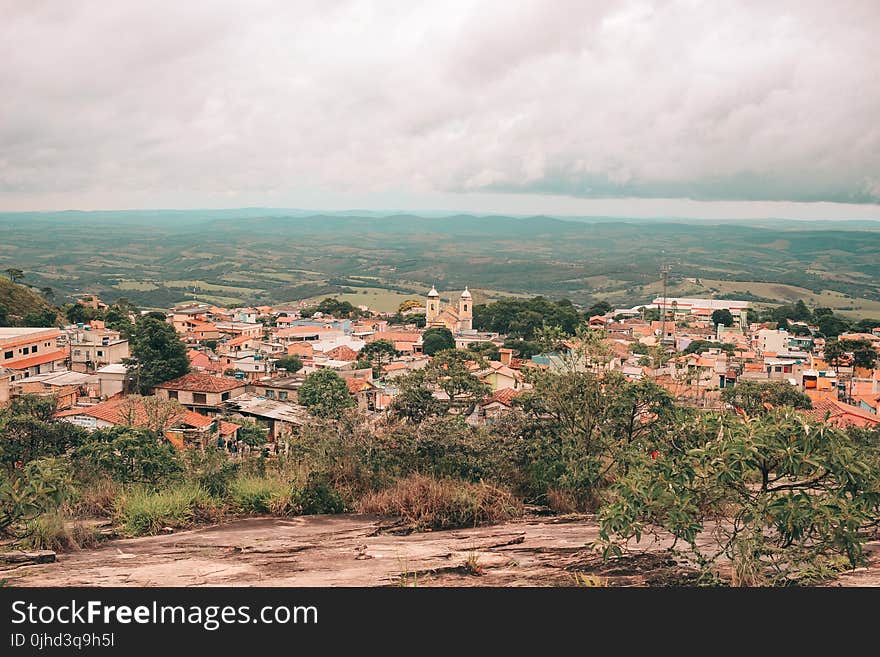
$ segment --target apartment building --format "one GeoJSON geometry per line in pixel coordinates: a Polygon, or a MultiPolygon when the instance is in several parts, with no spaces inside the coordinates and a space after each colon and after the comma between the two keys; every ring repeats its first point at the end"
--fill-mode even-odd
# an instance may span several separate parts
{"type": "Polygon", "coordinates": [[[10,327],[0,329],[0,368],[5,368],[13,371],[12,381],[32,376],[64,369],[68,355],[67,350],[58,348],[57,341],[61,332],[56,328],[32,328],[10,327]]]}

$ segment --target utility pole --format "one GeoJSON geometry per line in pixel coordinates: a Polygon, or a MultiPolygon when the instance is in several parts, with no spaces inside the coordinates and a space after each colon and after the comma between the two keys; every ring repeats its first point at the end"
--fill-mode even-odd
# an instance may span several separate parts
{"type": "Polygon", "coordinates": [[[670,270],[670,265],[666,264],[662,264],[660,270],[663,287],[662,292],[662,303],[661,326],[660,344],[662,345],[665,338],[665,330],[667,310],[667,300],[668,278],[670,270]]]}

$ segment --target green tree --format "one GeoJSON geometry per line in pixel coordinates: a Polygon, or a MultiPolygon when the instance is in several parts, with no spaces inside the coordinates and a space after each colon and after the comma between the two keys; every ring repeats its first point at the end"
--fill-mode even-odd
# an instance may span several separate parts
{"type": "Polygon", "coordinates": [[[683,354],[701,353],[710,349],[718,349],[732,355],[735,349],[734,345],[727,343],[712,342],[705,340],[694,340],[683,350],[683,354]]]}
{"type": "Polygon", "coordinates": [[[0,304],[0,327],[5,327],[9,325],[8,311],[7,311],[6,307],[0,304]]]}
{"type": "Polygon", "coordinates": [[[55,293],[52,287],[45,286],[40,288],[40,292],[45,299],[50,301],[55,297],[55,293]]]}
{"type": "Polygon", "coordinates": [[[191,370],[186,347],[180,339],[171,324],[146,315],[138,318],[130,339],[131,358],[126,361],[134,366],[137,386],[141,394],[147,394],[157,385],[184,375],[191,370]]]}
{"type": "Polygon", "coordinates": [[[834,315],[826,315],[818,318],[817,325],[820,332],[826,337],[836,337],[849,330],[849,322],[841,318],[834,315]]]}
{"type": "Polygon", "coordinates": [[[392,361],[399,353],[392,342],[384,339],[380,339],[368,343],[359,351],[359,358],[368,361],[374,369],[374,375],[377,376],[381,373],[383,365],[392,361]]]}
{"type": "Polygon", "coordinates": [[[782,409],[745,421],[730,421],[719,416],[697,418],[694,425],[679,428],[681,436],[699,436],[702,444],[685,450],[663,450],[658,457],[632,452],[628,466],[608,492],[609,502],[600,509],[600,544],[605,546],[605,554],[620,554],[623,543],[664,530],[687,548],[677,551],[712,576],[719,560],[726,557],[733,564],[733,585],[788,584],[835,572],[842,557],[850,567],[862,563],[865,530],[876,522],[878,471],[843,431],[821,424],[814,424],[790,409],[782,409]],[[718,522],[720,513],[729,519],[718,522]]]}
{"type": "Polygon", "coordinates": [[[294,373],[299,371],[303,366],[303,362],[298,356],[293,355],[291,356],[283,356],[276,361],[276,367],[285,369],[289,373],[294,373]]]}
{"type": "Polygon", "coordinates": [[[428,380],[445,392],[448,397],[447,407],[461,407],[465,409],[465,414],[471,414],[476,403],[491,392],[490,386],[475,377],[468,366],[468,362],[476,362],[478,366],[485,366],[487,362],[478,355],[468,350],[448,349],[436,353],[426,370],[428,380]]]}
{"type": "Polygon", "coordinates": [[[58,421],[53,418],[56,403],[54,398],[45,398],[32,395],[25,395],[13,399],[11,405],[0,412],[0,462],[9,473],[21,465],[41,458],[58,456],[83,439],[84,430],[70,423],[58,421]]]}
{"type": "Polygon", "coordinates": [[[252,419],[235,416],[224,416],[222,420],[236,424],[240,427],[238,433],[238,439],[252,447],[262,447],[268,440],[268,429],[252,419]]]}
{"type": "Polygon", "coordinates": [[[57,321],[57,317],[54,311],[48,308],[41,309],[29,312],[23,317],[22,321],[25,326],[34,327],[51,327],[56,325],[57,321]]]}
{"type": "Polygon", "coordinates": [[[59,459],[46,458],[28,462],[23,468],[14,471],[0,478],[0,537],[22,539],[30,533],[27,522],[48,511],[58,508],[69,494],[71,487],[67,464],[59,459]]]}
{"type": "Polygon", "coordinates": [[[422,351],[427,355],[432,356],[441,351],[455,348],[455,340],[453,335],[449,329],[445,328],[432,328],[425,331],[422,337],[422,351]]]}
{"type": "Polygon", "coordinates": [[[24,277],[24,271],[20,269],[16,268],[8,268],[4,271],[11,282],[16,283],[21,281],[24,277]]]}
{"type": "Polygon", "coordinates": [[[725,388],[721,393],[721,400],[735,408],[743,411],[747,416],[752,417],[765,414],[771,410],[782,407],[789,407],[797,409],[811,409],[812,405],[810,398],[794,386],[786,382],[779,382],[765,383],[750,381],[742,381],[732,388],[725,388]]]}
{"type": "Polygon", "coordinates": [[[727,327],[732,326],[734,322],[733,314],[727,309],[718,309],[712,312],[711,318],[714,325],[723,325],[727,327]]]}
{"type": "Polygon", "coordinates": [[[349,393],[345,381],[332,370],[324,368],[318,370],[307,375],[298,393],[299,402],[308,408],[309,412],[316,417],[338,419],[346,409],[354,406],[355,402],[349,393]]]}
{"type": "Polygon", "coordinates": [[[125,484],[132,483],[145,483],[155,485],[166,481],[183,471],[178,452],[168,441],[152,430],[127,426],[94,431],[89,435],[89,439],[76,449],[74,457],[80,468],[93,468],[105,473],[115,480],[125,484]]]}
{"type": "Polygon", "coordinates": [[[435,398],[425,369],[420,369],[394,379],[394,383],[398,390],[392,401],[389,409],[392,416],[412,422],[419,423],[430,417],[441,414],[445,407],[435,398]]]}
{"type": "Polygon", "coordinates": [[[828,342],[824,349],[824,356],[830,365],[836,368],[851,364],[856,367],[873,369],[878,361],[878,355],[871,342],[867,340],[842,339],[828,342]]]}
{"type": "MultiPolygon", "coordinates": [[[[613,310],[613,306],[606,301],[602,300],[595,303],[587,309],[585,315],[587,318],[598,315],[605,315],[613,310]]],[[[659,317],[659,309],[658,311],[658,319],[659,317]]]]}
{"type": "Polygon", "coordinates": [[[122,337],[129,340],[134,330],[134,326],[131,320],[127,309],[114,304],[107,309],[104,314],[104,318],[105,324],[108,329],[119,331],[122,337]]]}

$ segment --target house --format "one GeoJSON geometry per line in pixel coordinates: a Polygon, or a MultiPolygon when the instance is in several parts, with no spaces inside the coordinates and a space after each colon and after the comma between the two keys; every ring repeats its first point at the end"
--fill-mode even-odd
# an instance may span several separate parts
{"type": "Polygon", "coordinates": [[[99,383],[97,377],[93,375],[63,370],[56,372],[38,375],[13,382],[10,391],[12,397],[24,395],[34,395],[42,397],[54,397],[56,401],[56,408],[60,410],[73,407],[81,397],[90,398],[97,398],[99,394],[99,383]]]}
{"type": "Polygon", "coordinates": [[[859,407],[836,400],[827,398],[812,399],[812,409],[804,412],[814,419],[830,425],[843,428],[849,426],[873,428],[880,426],[880,417],[859,407]]]}
{"type": "Polygon", "coordinates": [[[125,391],[127,378],[128,366],[121,364],[113,364],[102,367],[96,371],[95,376],[97,378],[99,387],[99,396],[103,398],[109,398],[125,391]]]}
{"type": "Polygon", "coordinates": [[[211,368],[211,359],[207,353],[193,349],[189,349],[187,355],[190,362],[191,369],[198,371],[204,371],[211,368]]]}
{"type": "Polygon", "coordinates": [[[5,327],[0,329],[0,366],[14,372],[12,379],[18,380],[39,374],[65,369],[68,351],[57,347],[57,341],[61,334],[57,328],[33,328],[5,327]]]}
{"type": "Polygon", "coordinates": [[[504,389],[520,389],[522,386],[522,373],[498,361],[490,361],[487,368],[475,373],[475,377],[488,384],[493,392],[504,389]]]}
{"type": "Polygon", "coordinates": [[[369,381],[365,379],[353,377],[345,377],[345,382],[349,392],[356,401],[359,409],[367,411],[371,411],[382,410],[379,400],[382,390],[369,381]]]}
{"type": "Polygon", "coordinates": [[[461,293],[456,307],[451,304],[442,307],[439,293],[433,286],[427,295],[425,318],[427,328],[437,328],[444,327],[448,329],[454,334],[466,333],[472,331],[473,311],[472,295],[467,288],[461,293]]]}
{"type": "Polygon", "coordinates": [[[298,392],[304,380],[305,376],[291,376],[268,378],[264,378],[250,383],[247,388],[248,392],[267,399],[289,402],[298,402],[298,392]]]}
{"type": "Polygon", "coordinates": [[[489,425],[493,424],[499,416],[513,408],[513,400],[522,395],[522,390],[518,390],[511,388],[506,388],[497,391],[483,400],[468,418],[468,424],[480,425],[482,424],[489,425]]]}
{"type": "Polygon", "coordinates": [[[8,404],[11,398],[11,383],[13,375],[13,371],[2,367],[0,367],[0,408],[8,404]]]}
{"type": "Polygon", "coordinates": [[[261,337],[263,333],[264,325],[260,323],[242,322],[236,322],[219,322],[215,323],[216,328],[221,334],[235,338],[241,336],[257,338],[261,337]]]}
{"type": "Polygon", "coordinates": [[[186,408],[210,414],[215,414],[222,411],[224,402],[245,393],[246,382],[242,380],[216,376],[200,373],[190,373],[173,380],[160,384],[155,389],[155,394],[160,399],[168,399],[177,401],[186,408]]]}
{"type": "Polygon", "coordinates": [[[92,373],[106,365],[121,363],[130,356],[128,340],[121,338],[119,331],[105,330],[78,330],[70,334],[69,346],[71,369],[77,372],[92,373]]]}
{"type": "Polygon", "coordinates": [[[268,429],[268,438],[271,443],[297,432],[299,427],[309,423],[310,419],[306,410],[300,406],[286,402],[266,398],[250,393],[245,393],[223,403],[225,412],[253,419],[268,429]]]}
{"type": "Polygon", "coordinates": [[[55,413],[56,418],[82,427],[90,431],[119,426],[129,426],[149,429],[162,434],[173,444],[180,448],[194,444],[205,446],[219,435],[230,440],[234,440],[240,427],[232,423],[218,421],[210,417],[179,407],[157,403],[157,398],[118,395],[102,403],[89,406],[80,406],[55,413]]]}
{"type": "Polygon", "coordinates": [[[392,343],[398,352],[410,354],[418,352],[421,352],[421,335],[419,332],[401,331],[378,331],[368,338],[368,342],[379,340],[386,340],[392,343]]]}
{"type": "Polygon", "coordinates": [[[100,300],[96,295],[86,295],[76,300],[76,303],[95,310],[104,310],[108,308],[108,305],[100,300]]]}

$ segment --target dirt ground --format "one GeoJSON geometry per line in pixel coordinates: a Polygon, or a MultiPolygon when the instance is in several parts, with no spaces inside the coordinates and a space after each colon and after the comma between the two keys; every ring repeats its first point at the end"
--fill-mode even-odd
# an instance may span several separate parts
{"type": "MultiPolygon", "coordinates": [[[[693,584],[696,574],[678,564],[665,550],[667,542],[641,542],[626,558],[605,562],[586,545],[597,538],[598,528],[591,516],[530,517],[490,527],[399,535],[392,530],[387,519],[354,515],[293,517],[289,519],[256,518],[158,536],[109,541],[94,549],[58,555],[56,563],[10,567],[0,570],[0,577],[12,586],[567,586],[579,585],[653,586],[693,584]]],[[[869,544],[870,566],[843,575],[832,585],[855,586],[880,586],[880,543],[869,544]]]]}

